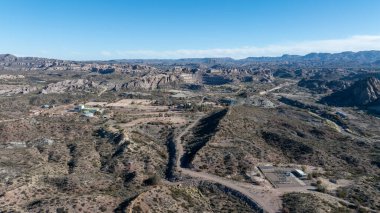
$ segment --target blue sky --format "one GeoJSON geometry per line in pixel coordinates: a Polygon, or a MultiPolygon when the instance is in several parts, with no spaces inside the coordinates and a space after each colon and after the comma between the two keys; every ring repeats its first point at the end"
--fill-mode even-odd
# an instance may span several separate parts
{"type": "Polygon", "coordinates": [[[304,54],[310,52],[337,52],[349,50],[357,50],[380,49],[380,1],[376,0],[175,0],[60,0],[0,0],[0,53],[10,53],[20,56],[35,56],[78,60],[97,59],[141,58],[223,57],[243,58],[249,56],[273,56],[285,54],[304,54]]]}

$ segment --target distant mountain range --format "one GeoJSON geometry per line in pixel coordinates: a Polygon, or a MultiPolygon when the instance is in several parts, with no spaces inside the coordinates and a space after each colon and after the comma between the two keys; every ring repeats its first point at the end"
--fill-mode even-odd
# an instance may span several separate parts
{"type": "MultiPolygon", "coordinates": [[[[334,53],[311,53],[303,56],[297,55],[285,55],[278,57],[249,57],[244,59],[222,58],[195,58],[173,59],[123,59],[103,61],[75,61],[82,63],[124,63],[147,64],[179,64],[177,65],[186,64],[198,64],[213,65],[217,64],[226,65],[231,65],[235,64],[240,65],[245,64],[268,63],[302,63],[324,65],[332,65],[330,64],[339,65],[351,64],[360,65],[369,65],[380,66],[380,51],[371,50],[373,51],[348,52],[334,53]]],[[[64,60],[47,59],[34,57],[17,57],[10,54],[0,54],[0,63],[29,62],[31,63],[36,62],[40,63],[44,61],[52,62],[55,61],[63,62],[64,60]]]]}
{"type": "Polygon", "coordinates": [[[303,56],[295,55],[284,55],[280,57],[250,57],[246,59],[242,59],[244,60],[257,61],[264,61],[262,60],[269,61],[313,61],[317,60],[322,61],[336,61],[340,60],[347,61],[359,61],[374,62],[378,60],[380,60],[380,51],[376,51],[371,51],[350,52],[332,53],[311,53],[303,56]]]}
{"type": "Polygon", "coordinates": [[[133,59],[111,60],[114,62],[121,62],[140,63],[155,64],[159,63],[174,64],[174,63],[181,64],[187,63],[210,64],[233,64],[262,63],[291,63],[314,62],[325,63],[329,64],[332,63],[353,62],[361,64],[375,64],[380,65],[380,51],[371,50],[373,51],[348,52],[334,53],[311,53],[303,56],[299,55],[285,55],[278,57],[249,57],[244,59],[222,58],[195,58],[173,59],[133,59]]]}

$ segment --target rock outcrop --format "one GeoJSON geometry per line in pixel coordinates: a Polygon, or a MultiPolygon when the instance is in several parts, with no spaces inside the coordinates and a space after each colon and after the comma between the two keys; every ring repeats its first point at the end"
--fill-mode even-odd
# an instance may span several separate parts
{"type": "Polygon", "coordinates": [[[276,106],[273,102],[268,99],[264,97],[254,95],[250,97],[246,100],[246,103],[251,105],[253,106],[267,108],[274,108],[276,106]]]}
{"type": "Polygon", "coordinates": [[[38,90],[38,88],[33,86],[25,86],[23,87],[22,87],[15,89],[10,92],[13,94],[29,94],[30,92],[34,92],[38,90]]]}
{"type": "Polygon", "coordinates": [[[341,90],[348,88],[349,84],[349,82],[344,81],[340,80],[336,80],[330,81],[315,79],[307,79],[309,80],[304,79],[298,82],[298,86],[306,88],[314,92],[321,93],[325,93],[329,91],[333,91],[333,92],[341,90]]]}
{"type": "Polygon", "coordinates": [[[10,75],[6,74],[4,75],[0,75],[0,80],[12,80],[19,79],[23,79],[26,77],[22,75],[10,75]]]}
{"type": "Polygon", "coordinates": [[[223,84],[231,83],[233,80],[226,76],[221,74],[205,74],[202,76],[202,80],[204,84],[209,85],[225,85],[223,84]]]}
{"type": "Polygon", "coordinates": [[[128,89],[140,89],[151,90],[169,87],[177,85],[180,81],[180,78],[173,74],[150,74],[152,75],[147,75],[137,79],[131,81],[122,86],[128,89]]]}
{"type": "Polygon", "coordinates": [[[73,61],[52,59],[33,57],[17,57],[13,55],[7,54],[0,54],[0,70],[15,71],[45,71],[43,70],[52,71],[73,71],[96,72],[101,74],[120,73],[136,73],[145,72],[156,71],[156,68],[150,66],[144,65],[135,65],[127,63],[115,63],[111,61],[107,63],[105,62],[89,62],[73,61]]]}
{"type": "Polygon", "coordinates": [[[99,88],[99,83],[98,83],[84,79],[77,79],[75,80],[67,80],[55,83],[49,84],[45,87],[42,89],[41,93],[44,94],[57,93],[59,94],[64,93],[69,91],[80,90],[88,90],[95,89],[99,88]]]}
{"type": "Polygon", "coordinates": [[[107,82],[98,82],[92,81],[85,79],[67,80],[55,83],[49,84],[42,89],[41,93],[44,94],[56,93],[61,94],[70,91],[90,91],[102,89],[111,90],[113,91],[141,89],[146,90],[151,90],[163,88],[169,88],[177,85],[181,80],[176,75],[172,74],[152,74],[141,77],[134,79],[128,82],[123,83],[107,82]]]}
{"type": "Polygon", "coordinates": [[[0,85],[0,95],[12,95],[23,94],[27,94],[31,92],[34,92],[38,90],[38,88],[33,86],[21,86],[23,85],[17,86],[8,86],[0,85]]]}
{"type": "Polygon", "coordinates": [[[273,81],[275,79],[271,70],[267,69],[262,69],[264,70],[259,70],[253,73],[254,79],[258,81],[263,82],[269,83],[273,81]]]}
{"type": "Polygon", "coordinates": [[[346,89],[336,92],[322,99],[321,102],[327,104],[335,106],[360,107],[371,105],[373,103],[377,102],[380,98],[380,80],[376,78],[371,77],[369,78],[363,79],[356,82],[351,86],[346,89]]]}

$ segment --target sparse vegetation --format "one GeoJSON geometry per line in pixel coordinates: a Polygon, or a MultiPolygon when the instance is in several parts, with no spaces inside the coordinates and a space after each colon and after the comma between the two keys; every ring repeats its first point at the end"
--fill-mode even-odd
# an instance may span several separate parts
{"type": "Polygon", "coordinates": [[[144,184],[149,185],[156,185],[160,183],[161,179],[161,177],[159,175],[155,174],[153,175],[147,179],[145,181],[144,179],[144,184]]]}
{"type": "MultiPolygon", "coordinates": [[[[330,62],[341,70],[309,61],[284,64],[272,61],[252,63],[248,60],[241,64],[233,60],[227,64],[220,59],[203,62],[186,60],[154,64],[119,62],[84,62],[58,61],[51,59],[17,59],[15,65],[11,55],[0,56],[0,212],[123,212],[127,209],[135,211],[188,212],[251,212],[261,208],[254,200],[259,196],[258,203],[271,211],[298,212],[323,212],[378,211],[380,207],[378,184],[379,119],[363,110],[373,106],[339,108],[322,104],[321,98],[339,90],[354,85],[357,80],[376,75],[374,66],[367,67],[351,62],[355,66],[348,68],[338,61],[330,62]],[[283,206],[278,206],[283,192],[281,188],[274,188],[259,168],[265,164],[284,169],[272,172],[277,177],[276,181],[296,188],[303,193],[293,192],[283,195],[283,206]],[[308,174],[305,181],[302,177],[296,178],[294,169],[300,169],[308,174]],[[13,75],[17,71],[25,77],[5,76],[1,74],[13,75]]],[[[378,81],[372,78],[366,86],[376,87],[378,81]]],[[[371,100],[371,104],[378,104],[377,100],[371,100]]],[[[372,99],[378,95],[370,93],[372,99]]]]}
{"type": "Polygon", "coordinates": [[[310,194],[302,193],[288,193],[283,196],[283,212],[306,213],[329,212],[338,213],[351,212],[351,210],[350,209],[339,204],[333,203],[330,202],[317,197],[318,196],[310,194]]]}

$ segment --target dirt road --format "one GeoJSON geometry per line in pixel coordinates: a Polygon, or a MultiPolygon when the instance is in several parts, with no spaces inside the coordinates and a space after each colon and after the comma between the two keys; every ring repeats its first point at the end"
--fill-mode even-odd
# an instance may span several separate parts
{"type": "Polygon", "coordinates": [[[259,206],[265,210],[265,212],[272,213],[279,212],[281,205],[281,199],[278,193],[276,196],[276,192],[270,189],[265,188],[260,186],[255,186],[251,184],[239,183],[232,180],[225,179],[221,177],[206,173],[193,171],[189,169],[181,168],[180,170],[182,174],[208,181],[220,184],[224,186],[239,192],[254,202],[259,206]]]}
{"type": "Polygon", "coordinates": [[[296,83],[291,83],[287,82],[283,84],[280,84],[280,85],[268,90],[258,92],[260,93],[258,94],[262,96],[274,91],[278,90],[286,86],[294,85],[296,83]]]}
{"type": "Polygon", "coordinates": [[[343,203],[347,205],[354,205],[354,204],[339,198],[330,195],[317,192],[311,187],[278,188],[274,188],[269,185],[265,185],[259,186],[248,183],[235,181],[211,174],[203,172],[199,172],[186,168],[181,167],[180,158],[182,157],[184,152],[182,142],[182,137],[190,131],[203,118],[199,118],[185,128],[175,139],[176,153],[176,170],[184,175],[187,175],[197,179],[217,183],[236,191],[240,193],[262,208],[265,212],[272,213],[281,212],[282,204],[282,195],[286,193],[292,192],[296,192],[311,193],[317,195],[322,198],[328,200],[333,200],[337,202],[343,203]]]}
{"type": "Polygon", "coordinates": [[[178,171],[185,175],[204,180],[213,182],[218,183],[226,187],[237,191],[253,201],[255,203],[256,203],[268,212],[271,213],[278,212],[280,206],[276,205],[267,205],[267,202],[264,202],[263,195],[258,188],[256,193],[254,188],[250,187],[250,189],[245,188],[234,181],[225,179],[211,174],[193,171],[189,169],[181,167],[180,159],[183,155],[182,137],[190,131],[203,117],[200,117],[184,129],[175,139],[177,156],[176,161],[176,167],[178,171]]]}
{"type": "Polygon", "coordinates": [[[177,155],[176,162],[176,168],[180,170],[181,168],[180,163],[181,165],[180,160],[183,155],[183,147],[181,141],[182,143],[182,137],[189,132],[189,130],[193,128],[202,118],[203,117],[199,117],[199,118],[195,120],[188,126],[175,138],[176,148],[176,153],[177,151],[176,157],[177,155]]]}

